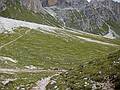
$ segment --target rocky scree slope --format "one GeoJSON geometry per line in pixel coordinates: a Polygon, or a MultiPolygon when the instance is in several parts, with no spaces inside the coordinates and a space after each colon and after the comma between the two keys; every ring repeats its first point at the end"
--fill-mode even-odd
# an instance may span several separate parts
{"type": "MultiPolygon", "coordinates": [[[[101,35],[105,35],[110,38],[118,38],[120,34],[120,12],[120,3],[116,2],[112,0],[91,0],[91,2],[89,2],[86,0],[9,0],[2,0],[0,3],[0,9],[1,13],[0,15],[8,17],[16,18],[24,20],[26,20],[39,23],[65,28],[69,28],[80,30],[91,33],[101,35]],[[19,1],[20,5],[17,10],[15,10],[16,6],[15,5],[13,9],[18,12],[15,12],[13,15],[10,14],[11,10],[7,10],[5,1],[8,3],[9,2],[13,2],[12,5],[19,1]],[[29,16],[25,16],[21,15],[22,18],[18,18],[19,14],[17,17],[16,13],[18,13],[19,9],[21,7],[25,9],[27,9],[24,13],[30,11],[30,12],[32,11],[33,15],[30,14],[29,16]],[[40,17],[38,18],[34,20],[33,16],[35,17],[40,17]],[[40,13],[36,16],[34,16],[36,13],[40,13]],[[9,11],[9,15],[8,13],[9,11]],[[29,17],[31,18],[28,18],[29,17]]],[[[23,14],[23,12],[21,13],[23,14]]]]}
{"type": "MultiPolygon", "coordinates": [[[[93,33],[96,34],[105,35],[109,33],[112,29],[112,35],[113,37],[117,37],[118,36],[114,33],[120,34],[118,26],[119,27],[120,19],[120,3],[110,0],[92,0],[89,4],[87,0],[72,0],[70,1],[66,0],[53,6],[48,7],[50,8],[56,13],[56,17],[60,19],[63,23],[65,27],[68,27],[81,30],[87,32],[93,33]]],[[[60,1],[62,0],[57,0],[60,1]]]]}

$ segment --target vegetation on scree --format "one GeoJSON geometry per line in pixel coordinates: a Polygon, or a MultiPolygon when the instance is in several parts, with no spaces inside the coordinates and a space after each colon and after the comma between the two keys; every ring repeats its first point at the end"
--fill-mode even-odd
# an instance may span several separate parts
{"type": "Polygon", "coordinates": [[[17,73],[0,73],[0,90],[24,90],[22,89],[26,90],[30,90],[32,87],[36,86],[36,83],[37,81],[42,79],[42,78],[50,76],[56,74],[53,72],[47,72],[33,73],[23,73],[19,72],[17,73]],[[2,82],[6,82],[8,79],[9,82],[5,84],[2,82]]]}
{"type": "Polygon", "coordinates": [[[56,90],[55,86],[61,90],[67,90],[65,89],[72,90],[100,90],[104,88],[109,87],[109,89],[105,89],[105,90],[109,90],[110,88],[114,88],[115,90],[119,90],[120,88],[120,50],[117,51],[112,53],[110,53],[110,54],[106,56],[106,55],[101,58],[97,58],[92,60],[85,63],[81,63],[78,67],[74,67],[76,68],[70,70],[67,72],[63,73],[59,76],[58,77],[54,77],[53,80],[54,80],[57,82],[53,84],[49,84],[47,88],[50,88],[50,90],[56,90]]]}

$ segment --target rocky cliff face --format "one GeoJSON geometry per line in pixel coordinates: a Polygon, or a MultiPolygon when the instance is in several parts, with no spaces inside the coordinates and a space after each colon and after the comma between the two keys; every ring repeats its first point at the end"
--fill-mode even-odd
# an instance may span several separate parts
{"type": "MultiPolygon", "coordinates": [[[[92,33],[104,35],[107,34],[112,26],[110,26],[108,22],[111,21],[111,22],[115,22],[119,23],[120,21],[120,3],[112,1],[113,0],[93,0],[89,3],[88,4],[87,0],[64,0],[64,3],[62,2],[54,6],[58,6],[56,7],[48,7],[51,8],[55,13],[56,11],[56,17],[60,19],[62,21],[63,21],[65,27],[68,27],[81,30],[84,31],[86,31],[92,33]]],[[[114,29],[116,28],[113,28],[113,32],[114,30],[114,29]]],[[[117,31],[118,34],[118,30],[116,30],[115,31],[117,31]]]]}
{"type": "MultiPolygon", "coordinates": [[[[46,11],[48,12],[53,16],[54,14],[54,17],[61,21],[64,27],[67,27],[76,29],[91,33],[103,35],[108,34],[110,30],[114,30],[113,31],[115,35],[115,32],[120,34],[120,29],[115,27],[118,26],[120,22],[120,3],[116,2],[115,2],[112,0],[92,0],[89,4],[87,0],[20,0],[20,5],[26,8],[35,12],[41,12],[41,10],[44,14],[46,11]]],[[[0,11],[4,11],[6,8],[6,6],[5,1],[9,2],[6,0],[1,0],[0,3],[0,11]]],[[[10,2],[14,3],[18,0],[10,0],[8,1],[12,1],[10,2]]]]}
{"type": "MultiPolygon", "coordinates": [[[[111,16],[111,14],[114,15],[114,18],[115,16],[116,20],[120,20],[120,3],[116,2],[112,0],[92,0],[91,3],[95,8],[104,9],[103,8],[106,9],[112,13],[109,15],[107,16],[111,16]]],[[[106,15],[104,14],[106,13],[102,13],[102,11],[99,11],[102,15],[106,15]]],[[[103,9],[103,12],[104,12],[104,11],[103,9]]]]}
{"type": "Polygon", "coordinates": [[[6,9],[8,4],[11,5],[9,4],[13,5],[17,3],[18,3],[23,7],[28,8],[26,9],[31,10],[35,12],[41,12],[43,9],[42,5],[41,0],[0,0],[0,11],[2,11],[6,9]]]}
{"type": "Polygon", "coordinates": [[[48,0],[48,5],[51,6],[57,4],[58,0],[48,0]]]}
{"type": "Polygon", "coordinates": [[[35,12],[39,12],[43,11],[42,4],[40,0],[20,0],[22,6],[26,7],[28,10],[33,10],[35,12]]]}
{"type": "Polygon", "coordinates": [[[98,19],[103,21],[104,22],[100,24],[106,23],[105,24],[109,27],[108,28],[110,31],[111,29],[116,32],[116,33],[120,35],[120,30],[119,32],[120,28],[116,28],[116,27],[120,27],[119,25],[120,23],[120,3],[116,2],[112,0],[92,0],[90,4],[97,12],[100,18],[97,18],[98,21],[98,19]]]}
{"type": "Polygon", "coordinates": [[[87,0],[57,0],[56,6],[60,7],[61,8],[71,7],[76,8],[80,8],[86,4],[88,4],[87,0]]]}
{"type": "Polygon", "coordinates": [[[5,1],[3,0],[1,0],[0,3],[0,11],[2,11],[6,9],[5,1]]]}

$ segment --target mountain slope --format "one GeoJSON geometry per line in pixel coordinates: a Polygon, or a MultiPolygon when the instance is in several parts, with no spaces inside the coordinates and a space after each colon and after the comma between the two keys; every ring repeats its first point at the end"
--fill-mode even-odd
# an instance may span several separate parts
{"type": "Polygon", "coordinates": [[[47,87],[48,89],[46,90],[56,90],[56,88],[62,90],[67,90],[65,89],[74,90],[119,90],[120,88],[120,57],[120,52],[119,50],[114,52],[107,54],[109,55],[105,55],[102,57],[94,59],[83,64],[83,63],[77,66],[73,69],[60,75],[61,76],[55,77],[53,78],[47,87]],[[56,83],[52,83],[53,80],[56,83]]]}
{"type": "Polygon", "coordinates": [[[85,0],[0,0],[0,16],[4,16],[0,18],[0,89],[5,90],[33,90],[38,89],[59,90],[102,90],[100,89],[109,90],[119,90],[120,88],[120,42],[119,38],[120,32],[119,18],[120,12],[119,7],[120,3],[115,2],[111,0],[93,0],[89,3],[85,0]]]}
{"type": "Polygon", "coordinates": [[[120,16],[120,3],[115,2],[111,0],[103,0],[101,1],[93,0],[89,3],[86,2],[88,1],[84,1],[84,2],[81,0],[77,1],[79,2],[73,0],[71,0],[75,2],[75,6],[73,2],[68,2],[71,3],[67,5],[65,4],[58,6],[60,5],[56,5],[56,7],[50,7],[52,10],[56,12],[56,17],[58,17],[63,23],[65,27],[68,27],[81,30],[87,32],[96,34],[100,35],[104,35],[108,34],[112,29],[112,36],[117,37],[118,37],[119,32],[119,28],[116,27],[119,27],[120,19],[119,20],[120,16]],[[116,24],[119,26],[114,27],[112,27],[116,25],[116,24]],[[108,5],[109,3],[109,7],[108,5]]]}
{"type": "Polygon", "coordinates": [[[92,0],[89,4],[87,0],[70,0],[72,1],[64,0],[65,1],[59,0],[51,0],[53,1],[45,0],[46,1],[40,0],[19,0],[21,1],[11,0],[7,1],[2,0],[0,5],[1,7],[1,11],[0,15],[6,17],[16,18],[16,19],[39,23],[47,25],[60,27],[63,28],[71,28],[99,35],[102,35],[112,39],[119,38],[120,30],[119,31],[120,17],[120,3],[112,1],[113,0],[92,0]],[[6,8],[7,7],[9,8],[6,8]]]}
{"type": "MultiPolygon", "coordinates": [[[[4,5],[5,9],[3,10],[1,10],[0,15],[0,16],[12,18],[20,20],[23,20],[33,22],[44,24],[48,25],[53,26],[61,27],[61,23],[58,21],[60,20],[58,20],[50,15],[50,14],[44,11],[44,14],[43,11],[40,9],[39,13],[38,11],[37,13],[35,9],[34,11],[34,7],[32,11],[32,8],[28,8],[24,6],[21,6],[20,2],[15,0],[11,1],[13,0],[7,0],[1,3],[2,5],[0,6],[4,5]]],[[[23,2],[24,4],[26,3],[24,2],[23,2]]]]}
{"type": "Polygon", "coordinates": [[[22,21],[5,18],[0,17],[0,19],[4,28],[5,27],[4,31],[0,35],[0,77],[1,75],[0,84],[0,88],[2,88],[5,90],[10,90],[17,89],[17,88],[21,89],[23,88],[28,90],[33,87],[34,87],[35,83],[41,79],[41,78],[51,76],[56,74],[57,73],[65,72],[70,69],[76,68],[80,63],[85,64],[85,63],[90,61],[94,58],[97,58],[108,54],[108,53],[118,49],[119,47],[120,41],[107,39],[100,36],[95,35],[82,32],[64,29],[33,23],[22,21]],[[24,27],[29,27],[32,29],[26,28],[21,28],[24,27]],[[18,28],[14,30],[15,27],[18,28]],[[7,32],[7,30],[9,31],[11,32],[7,32]]]}

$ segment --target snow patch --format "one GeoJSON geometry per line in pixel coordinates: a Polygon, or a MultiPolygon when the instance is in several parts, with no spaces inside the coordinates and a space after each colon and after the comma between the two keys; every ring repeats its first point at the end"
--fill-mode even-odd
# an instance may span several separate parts
{"type": "Polygon", "coordinates": [[[106,23],[104,23],[108,26],[109,30],[108,28],[109,31],[108,34],[104,35],[104,37],[111,39],[115,39],[120,36],[116,34],[111,28],[111,26],[106,23]]]}
{"type": "Polygon", "coordinates": [[[109,29],[109,33],[103,36],[106,38],[113,39],[115,39],[120,36],[116,34],[113,30],[109,29]]]}
{"type": "Polygon", "coordinates": [[[92,0],[87,0],[89,2],[92,0]]]}
{"type": "Polygon", "coordinates": [[[109,30],[109,33],[104,36],[104,37],[112,39],[113,39],[117,38],[113,36],[113,31],[111,30],[109,30]]]}

